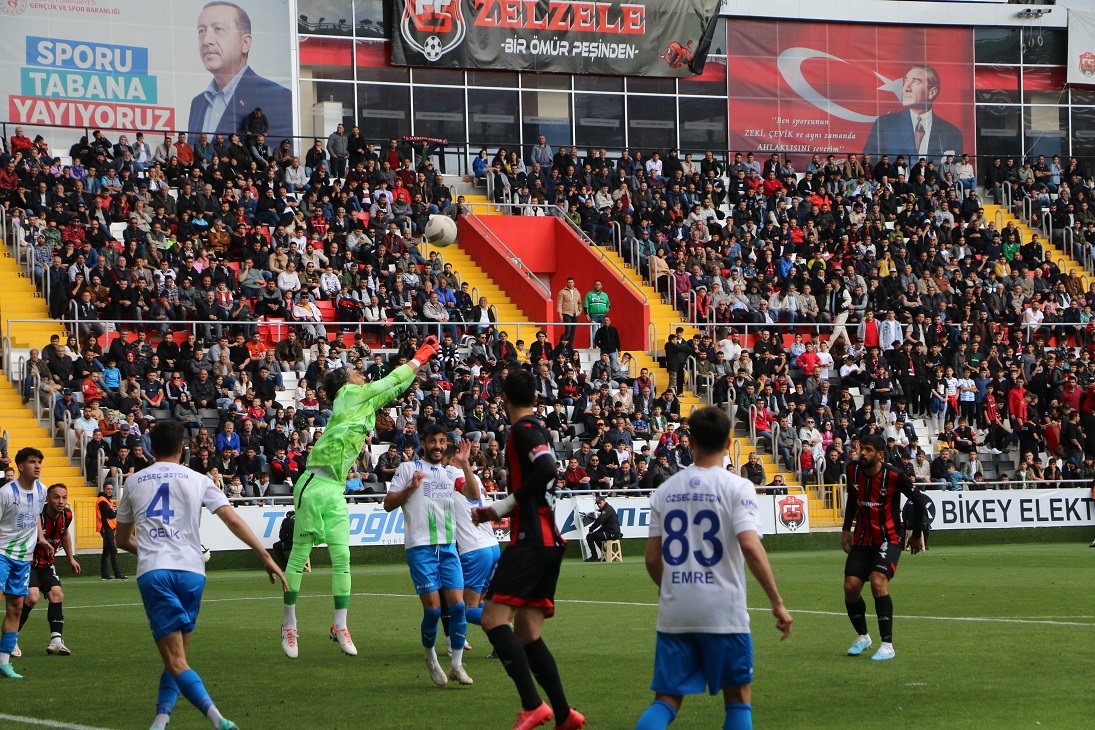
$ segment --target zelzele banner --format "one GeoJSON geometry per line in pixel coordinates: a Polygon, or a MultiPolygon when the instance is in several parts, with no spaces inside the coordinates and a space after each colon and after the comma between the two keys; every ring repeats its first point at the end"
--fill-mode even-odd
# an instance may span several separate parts
{"type": "Polygon", "coordinates": [[[742,19],[728,22],[729,123],[731,149],[805,154],[870,153],[872,166],[885,154],[893,164],[900,154],[909,165],[921,157],[937,162],[946,154],[975,154],[973,30],[965,28],[753,20],[742,19]]]}
{"type": "Polygon", "coordinates": [[[6,99],[5,110],[9,121],[29,128],[38,125],[145,132],[179,130],[228,134],[239,131],[245,118],[257,107],[264,109],[271,137],[292,136],[294,123],[291,83],[292,72],[290,4],[285,0],[266,0],[149,2],[145,0],[57,0],[49,2],[6,0],[0,3],[0,23],[6,40],[0,53],[0,94],[6,99]]]}
{"type": "MultiPolygon", "coordinates": [[[[349,505],[350,546],[402,545],[404,541],[404,522],[401,510],[387,513],[379,503],[349,505]]],[[[760,527],[765,534],[806,533],[810,531],[807,499],[802,495],[758,495],[760,527]]],[[[288,505],[265,506],[242,506],[236,510],[268,549],[277,541],[281,522],[292,507],[288,505]]],[[[617,511],[624,538],[644,538],[648,536],[650,509],[649,499],[644,497],[614,498],[608,500],[617,511]]],[[[558,499],[555,512],[557,525],[566,540],[581,539],[586,533],[581,522],[581,515],[596,512],[593,496],[558,499]]],[[[247,549],[216,517],[204,514],[200,531],[202,543],[212,551],[247,549]]],[[[500,542],[509,542],[508,520],[495,524],[495,532],[500,542]]]]}
{"type": "Polygon", "coordinates": [[[464,0],[395,0],[392,27],[392,63],[398,65],[612,75],[690,76],[702,72],[721,3],[717,0],[464,0]]]}

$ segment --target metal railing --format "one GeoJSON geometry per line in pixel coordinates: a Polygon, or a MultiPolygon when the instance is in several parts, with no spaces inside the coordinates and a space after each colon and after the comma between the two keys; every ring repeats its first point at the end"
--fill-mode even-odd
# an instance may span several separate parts
{"type": "Polygon", "coordinates": [[[531,281],[536,287],[548,300],[552,300],[552,294],[550,288],[545,284],[539,278],[527,265],[523,263],[522,259],[518,256],[475,214],[470,214],[470,217],[480,224],[487,234],[488,239],[491,240],[505,252],[510,262],[523,274],[525,278],[531,281]]]}

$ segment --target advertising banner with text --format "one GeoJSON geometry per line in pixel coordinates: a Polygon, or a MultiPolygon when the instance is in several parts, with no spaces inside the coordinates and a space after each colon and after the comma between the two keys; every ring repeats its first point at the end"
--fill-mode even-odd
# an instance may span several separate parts
{"type": "MultiPolygon", "coordinates": [[[[244,0],[210,3],[205,0],[174,0],[165,3],[136,0],[5,0],[0,3],[0,21],[5,41],[0,52],[0,94],[5,100],[6,120],[29,127],[45,125],[138,131],[180,130],[230,133],[239,131],[244,118],[259,106],[269,119],[271,136],[291,136],[294,125],[291,83],[292,76],[290,3],[286,0],[244,0]]],[[[149,138],[150,149],[158,142],[149,138]]]]}
{"type": "Polygon", "coordinates": [[[397,65],[613,75],[691,76],[702,72],[721,3],[717,0],[611,0],[603,2],[594,0],[395,0],[392,31],[392,64],[397,65]]]}
{"type": "Polygon", "coordinates": [[[1095,502],[1092,498],[1092,490],[1085,488],[1062,489],[967,491],[962,492],[924,491],[933,503],[932,530],[1017,528],[1015,527],[1070,527],[1095,525],[1095,502]]]}
{"type": "MultiPolygon", "coordinates": [[[[402,545],[404,541],[403,516],[400,510],[387,514],[379,504],[349,504],[350,546],[402,545]]],[[[767,534],[806,533],[810,531],[807,499],[801,495],[757,495],[762,533],[767,534]]],[[[290,505],[267,506],[245,506],[237,509],[237,513],[251,528],[268,549],[277,541],[281,523],[290,505]]],[[[648,533],[650,506],[648,497],[609,499],[617,512],[624,538],[646,538],[648,533]]],[[[580,514],[596,512],[593,496],[561,499],[556,504],[556,522],[563,537],[569,540],[579,539],[587,533],[580,525],[580,514]]],[[[212,551],[247,549],[218,518],[203,514],[200,532],[202,543],[212,551]]],[[[499,542],[508,542],[508,519],[494,525],[499,542]]]]}
{"type": "Polygon", "coordinates": [[[972,28],[936,27],[735,19],[728,22],[729,125],[731,150],[795,153],[796,157],[818,153],[870,153],[874,163],[885,153],[892,163],[899,154],[912,161],[921,157],[937,160],[945,154],[975,154],[974,77],[972,28]]]}

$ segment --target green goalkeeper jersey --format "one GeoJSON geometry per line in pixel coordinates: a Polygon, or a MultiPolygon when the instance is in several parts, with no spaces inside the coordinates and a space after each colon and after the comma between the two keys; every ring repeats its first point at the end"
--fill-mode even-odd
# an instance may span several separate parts
{"type": "Polygon", "coordinates": [[[341,387],[334,401],[331,416],[308,458],[307,467],[336,481],[343,481],[359,455],[367,436],[374,429],[377,411],[399,395],[411,384],[415,373],[409,365],[401,365],[384,378],[376,382],[360,385],[347,384],[341,387]]]}

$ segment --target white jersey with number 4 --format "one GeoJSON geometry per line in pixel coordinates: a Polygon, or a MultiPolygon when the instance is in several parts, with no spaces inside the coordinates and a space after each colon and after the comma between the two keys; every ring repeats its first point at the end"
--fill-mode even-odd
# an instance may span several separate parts
{"type": "Polygon", "coordinates": [[[0,487],[0,554],[15,562],[30,562],[37,542],[38,521],[46,501],[46,488],[40,481],[36,481],[30,491],[23,490],[16,479],[0,487]]]}
{"type": "Polygon", "coordinates": [[[455,521],[456,506],[455,501],[457,479],[462,486],[464,479],[462,472],[450,466],[435,465],[419,460],[402,463],[397,469],[388,488],[388,493],[401,492],[411,484],[414,474],[419,471],[425,473],[422,483],[403,504],[405,548],[423,546],[448,545],[456,542],[455,521]]]}
{"type": "Polygon", "coordinates": [[[752,530],[760,534],[756,490],[751,482],[722,468],[690,466],[665,481],[652,495],[649,534],[662,538],[663,577],[661,582],[657,631],[665,633],[749,633],[749,619],[747,608],[744,558],[736,535],[752,530]]]}
{"type": "MultiPolygon", "coordinates": [[[[461,555],[478,549],[487,548],[498,545],[498,541],[491,523],[487,522],[477,525],[473,523],[471,515],[473,509],[485,506],[483,486],[477,475],[476,480],[478,484],[480,495],[478,499],[472,500],[460,494],[454,495],[457,505],[455,526],[457,539],[458,551],[461,555]]],[[[457,482],[457,489],[461,488],[462,476],[457,482]]]]}
{"type": "Polygon", "coordinates": [[[202,505],[212,512],[230,504],[224,494],[210,478],[179,464],[159,462],[125,479],[117,518],[120,523],[132,523],[138,548],[138,577],[151,570],[173,570],[204,574],[206,565],[202,556],[199,529],[202,505]]]}

